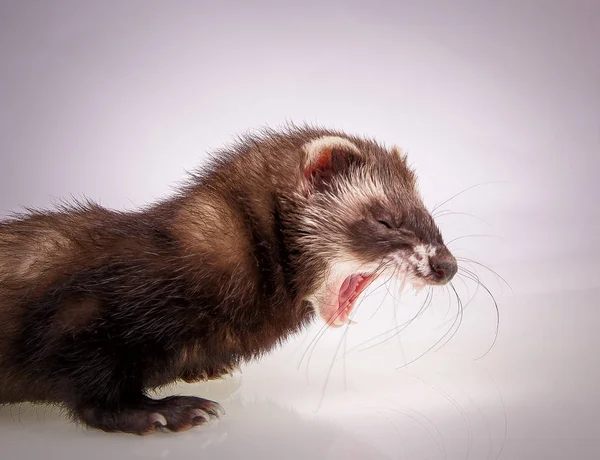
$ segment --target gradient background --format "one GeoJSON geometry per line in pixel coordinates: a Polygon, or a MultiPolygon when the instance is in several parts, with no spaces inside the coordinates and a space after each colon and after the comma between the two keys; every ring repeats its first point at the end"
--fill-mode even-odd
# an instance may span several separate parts
{"type": "Polygon", "coordinates": [[[217,424],[175,436],[161,435],[145,439],[83,431],[68,423],[54,410],[24,406],[0,409],[1,458],[158,458],[489,459],[593,459],[600,458],[599,327],[600,186],[600,3],[596,1],[412,2],[402,1],[268,2],[0,0],[0,217],[27,206],[50,207],[57,198],[87,196],[110,208],[131,209],[167,195],[188,170],[201,165],[208,152],[250,128],[304,120],[403,145],[419,174],[426,203],[432,206],[471,186],[478,184],[443,207],[456,213],[438,219],[447,240],[468,235],[486,235],[455,240],[452,250],[490,266],[507,280],[514,292],[481,266],[473,265],[498,301],[501,316],[499,340],[489,354],[477,361],[493,341],[496,321],[493,301],[472,283],[456,283],[463,299],[475,294],[458,333],[448,345],[403,368],[441,338],[456,314],[456,303],[443,289],[435,294],[432,307],[401,334],[370,350],[352,351],[357,345],[412,317],[424,299],[375,286],[355,313],[361,324],[348,330],[326,332],[309,360],[300,360],[320,325],[261,362],[224,381],[172,389],[209,396],[222,401],[229,415],[217,424]]]}

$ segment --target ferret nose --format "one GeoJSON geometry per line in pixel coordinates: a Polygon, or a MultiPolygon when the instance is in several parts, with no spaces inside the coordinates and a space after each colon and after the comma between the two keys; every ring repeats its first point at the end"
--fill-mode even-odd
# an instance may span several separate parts
{"type": "Polygon", "coordinates": [[[456,261],[453,256],[451,259],[447,258],[439,259],[434,258],[430,259],[430,264],[433,275],[441,282],[449,282],[456,274],[458,269],[456,261]]]}

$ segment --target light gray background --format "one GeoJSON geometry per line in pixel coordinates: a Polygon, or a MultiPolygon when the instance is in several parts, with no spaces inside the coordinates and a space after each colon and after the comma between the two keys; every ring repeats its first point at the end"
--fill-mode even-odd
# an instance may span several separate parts
{"type": "MultiPolygon", "coordinates": [[[[202,164],[208,152],[248,129],[291,121],[317,123],[403,145],[419,173],[424,198],[430,207],[475,184],[481,184],[443,206],[459,214],[441,216],[439,223],[448,239],[468,235],[489,235],[458,239],[451,248],[492,267],[512,286],[514,293],[483,267],[472,265],[498,300],[501,318],[499,339],[489,355],[477,360],[494,338],[495,306],[481,288],[467,309],[459,332],[447,346],[402,369],[397,368],[421,355],[444,334],[456,310],[445,291],[437,292],[431,309],[399,336],[367,351],[351,351],[354,346],[413,316],[425,295],[383,296],[384,288],[374,288],[355,313],[361,324],[348,331],[327,331],[310,360],[300,358],[320,325],[265,360],[245,367],[243,373],[223,382],[177,389],[216,397],[230,412],[219,424],[180,435],[139,438],[82,431],[66,423],[57,411],[24,407],[0,409],[1,458],[357,458],[538,459],[595,459],[600,457],[600,376],[598,365],[600,218],[598,175],[600,167],[600,3],[595,1],[414,2],[400,1],[303,2],[99,1],[0,1],[0,216],[20,210],[20,206],[49,207],[56,198],[85,195],[115,209],[131,209],[168,194],[187,170],[202,164]],[[333,355],[348,354],[331,365],[333,355]]],[[[476,287],[456,284],[466,301],[476,287]]]]}

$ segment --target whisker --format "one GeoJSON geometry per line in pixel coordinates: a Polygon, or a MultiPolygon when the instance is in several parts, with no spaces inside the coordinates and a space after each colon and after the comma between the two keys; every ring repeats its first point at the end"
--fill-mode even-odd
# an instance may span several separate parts
{"type": "MultiPolygon", "coordinates": [[[[397,334],[397,338],[398,344],[402,358],[402,359],[405,363],[406,360],[403,344],[402,345],[402,340],[400,334],[397,334]]],[[[398,321],[397,310],[396,305],[394,305],[393,310],[393,315],[394,327],[398,329],[398,321]]],[[[403,285],[404,287],[405,280],[403,281],[403,285]]],[[[389,288],[388,291],[389,293],[389,288]]]]}
{"type": "MultiPolygon", "coordinates": [[[[325,394],[336,358],[338,355],[343,339],[338,343],[333,358],[326,375],[325,381],[323,385],[321,395],[315,412],[318,412],[322,405],[325,395],[325,394]]],[[[343,334],[343,338],[347,335],[349,328],[347,327],[343,334]]]]}
{"type": "MultiPolygon", "coordinates": [[[[347,373],[346,358],[347,342],[347,338],[350,328],[346,328],[346,330],[343,335],[344,347],[343,371],[344,383],[344,391],[348,392],[347,379],[347,373]]],[[[335,355],[334,358],[335,360],[335,355]]]]}
{"type": "MultiPolygon", "coordinates": [[[[327,330],[330,324],[336,320],[343,312],[342,310],[336,312],[335,316],[322,326],[313,339],[309,344],[306,349],[302,356],[298,365],[298,370],[308,353],[307,361],[306,370],[306,378],[308,382],[309,380],[308,375],[310,363],[313,354],[320,340],[327,330]]],[[[383,258],[379,265],[373,273],[377,276],[385,270],[386,270],[390,262],[386,262],[383,258]]],[[[355,312],[357,309],[361,302],[362,304],[362,298],[358,305],[355,306],[355,312]]],[[[334,357],[338,355],[336,350],[336,354],[334,357]]]]}
{"type": "Polygon", "coordinates": [[[457,315],[449,329],[445,333],[445,334],[426,350],[417,357],[401,366],[397,367],[396,370],[399,370],[404,368],[415,362],[428,353],[433,349],[447,337],[447,335],[451,333],[460,317],[460,315],[457,311],[457,315]]]}
{"type": "Polygon", "coordinates": [[[491,374],[487,370],[482,364],[479,364],[479,368],[485,373],[492,382],[497,392],[503,412],[504,425],[503,428],[503,437],[501,445],[499,450],[496,455],[495,460],[498,460],[502,454],[504,449],[507,442],[508,432],[508,418],[507,414],[506,407],[502,393],[498,384],[491,374]]]}
{"type": "Polygon", "coordinates": [[[433,213],[432,216],[435,219],[451,215],[462,215],[470,217],[479,220],[487,225],[490,225],[490,223],[484,219],[476,215],[464,212],[458,212],[446,210],[441,210],[437,213],[433,213]]]}
{"type": "Polygon", "coordinates": [[[483,355],[479,356],[476,360],[482,359],[484,357],[489,353],[494,346],[498,338],[499,332],[500,318],[499,307],[497,302],[492,292],[488,289],[486,285],[481,282],[478,277],[474,276],[466,271],[462,276],[469,278],[474,281],[480,286],[484,289],[491,299],[494,305],[496,313],[496,326],[494,335],[494,339],[492,343],[483,355]]]}
{"type": "MultiPolygon", "coordinates": [[[[464,304],[462,309],[464,314],[464,312],[466,309],[474,300],[475,299],[479,289],[479,284],[476,282],[476,287],[474,292],[473,295],[469,297],[468,301],[464,304]]],[[[461,273],[462,268],[459,268],[459,272],[456,274],[460,277],[458,279],[462,282],[467,286],[466,282],[464,281],[462,277],[464,276],[466,277],[463,273],[461,273]]],[[[451,321],[453,320],[450,319],[435,327],[438,328],[438,329],[446,325],[451,321]]],[[[469,280],[474,281],[472,278],[467,277],[469,280]]],[[[468,291],[468,286],[467,289],[468,291]]],[[[450,293],[449,289],[448,290],[450,293]]]]}
{"type": "Polygon", "coordinates": [[[448,294],[448,306],[443,316],[444,318],[447,317],[447,316],[450,311],[452,302],[451,299],[451,293],[449,287],[448,289],[448,285],[446,285],[445,288],[448,294]]]}
{"type": "Polygon", "coordinates": [[[465,393],[466,396],[471,403],[476,409],[485,427],[487,435],[488,447],[486,458],[488,460],[491,458],[493,451],[493,435],[488,420],[483,413],[480,407],[469,395],[465,393]]]}
{"type": "Polygon", "coordinates": [[[493,274],[498,278],[510,289],[513,296],[515,296],[515,292],[509,282],[498,273],[494,270],[484,264],[481,263],[469,258],[463,257],[457,257],[457,260],[467,263],[474,264],[479,266],[487,270],[493,274]]]}
{"type": "MultiPolygon", "coordinates": [[[[330,377],[332,372],[340,350],[342,343],[346,343],[348,333],[350,329],[349,325],[347,325],[343,333],[342,338],[338,344],[328,369],[325,380],[322,390],[320,399],[316,410],[317,412],[320,408],[324,399],[326,390],[329,383],[330,377]]],[[[344,378],[344,387],[347,391],[346,371],[346,352],[341,356],[345,359],[343,360],[344,378]]],[[[386,269],[386,264],[382,261],[379,266],[374,273],[378,274],[380,270],[386,269]]],[[[358,311],[358,310],[364,300],[364,296],[357,305],[355,303],[354,312],[358,311]]],[[[314,350],[314,346],[311,352],[311,356],[314,350]]],[[[336,317],[343,312],[340,311],[336,317]]],[[[310,355],[309,360],[310,362],[310,355]]]]}
{"type": "MultiPolygon", "coordinates": [[[[329,326],[331,322],[331,320],[325,323],[320,327],[315,336],[308,345],[306,349],[302,355],[297,367],[297,370],[299,370],[301,366],[304,359],[311,348],[312,347],[314,349],[313,345],[316,346],[316,343],[325,332],[329,326]]],[[[328,288],[328,292],[331,294],[337,294],[332,290],[328,288]]],[[[338,312],[334,320],[342,313],[338,312]]],[[[325,286],[328,286],[328,284],[325,280],[325,286]]]]}
{"type": "Polygon", "coordinates": [[[427,421],[436,431],[440,442],[435,441],[438,446],[438,449],[443,456],[444,459],[447,459],[447,449],[445,441],[441,431],[436,424],[435,424],[424,414],[409,407],[401,405],[395,401],[388,398],[386,398],[386,402],[387,401],[395,405],[404,409],[409,410],[417,414],[427,421]],[[441,451],[439,446],[441,443],[441,451]]]}
{"type": "Polygon", "coordinates": [[[447,453],[445,447],[441,447],[438,440],[431,431],[424,423],[414,416],[411,415],[406,412],[397,409],[389,408],[381,408],[384,410],[391,411],[405,416],[417,423],[428,435],[435,444],[437,449],[445,460],[447,457],[447,453]]]}
{"type": "MultiPolygon", "coordinates": [[[[386,293],[383,298],[379,305],[375,310],[371,316],[369,318],[370,321],[377,313],[383,305],[388,295],[390,295],[390,290],[388,286],[387,287],[387,282],[383,282],[385,283],[381,285],[386,287],[386,293]]],[[[394,279],[393,278],[396,273],[398,269],[396,266],[393,273],[390,277],[390,279],[394,279]]]]}
{"type": "Polygon", "coordinates": [[[442,206],[468,191],[480,186],[493,184],[504,183],[508,183],[504,181],[488,181],[490,182],[485,182],[476,184],[469,187],[459,192],[452,196],[448,199],[439,204],[434,206],[431,212],[432,213],[434,212],[442,206]]]}
{"type": "Polygon", "coordinates": [[[455,238],[447,242],[446,241],[446,246],[448,246],[453,243],[459,240],[467,238],[493,238],[505,241],[505,239],[501,237],[496,235],[482,234],[472,234],[470,235],[465,235],[458,237],[455,238]]]}
{"type": "Polygon", "coordinates": [[[405,370],[406,374],[421,382],[446,399],[447,401],[451,403],[458,412],[461,417],[467,431],[467,450],[466,454],[465,459],[468,459],[472,450],[473,438],[473,432],[472,427],[465,412],[457,401],[453,398],[447,393],[432,384],[417,376],[405,370]]]}
{"type": "Polygon", "coordinates": [[[368,343],[393,332],[394,334],[388,337],[381,341],[367,347],[361,349],[358,351],[365,351],[372,348],[382,344],[399,334],[414,322],[429,306],[433,298],[432,290],[428,289],[426,298],[425,299],[419,310],[412,318],[396,327],[384,332],[377,335],[351,348],[348,352],[349,353],[358,348],[368,343]]]}
{"type": "Polygon", "coordinates": [[[450,282],[449,285],[455,294],[457,301],[457,308],[458,306],[457,314],[459,318],[458,324],[452,334],[439,346],[433,351],[435,352],[439,351],[442,348],[455,336],[459,329],[462,323],[464,317],[464,313],[462,301],[459,295],[452,282],[450,282]]]}
{"type": "Polygon", "coordinates": [[[403,451],[404,455],[403,456],[405,460],[408,459],[407,449],[405,444],[404,442],[404,438],[393,419],[385,414],[381,412],[381,409],[376,412],[379,413],[379,414],[390,422],[394,428],[398,436],[398,438],[401,442],[403,447],[403,451]]]}

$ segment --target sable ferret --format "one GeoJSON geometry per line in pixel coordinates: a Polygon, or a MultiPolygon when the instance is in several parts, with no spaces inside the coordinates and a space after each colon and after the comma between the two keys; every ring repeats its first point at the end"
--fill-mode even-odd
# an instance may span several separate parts
{"type": "Polygon", "coordinates": [[[417,193],[415,176],[400,148],[387,149],[373,141],[325,129],[290,127],[282,131],[267,131],[247,137],[220,153],[171,198],[136,212],[115,212],[91,203],[73,205],[51,212],[29,211],[0,224],[0,403],[35,402],[59,404],[77,421],[99,430],[146,434],[159,430],[180,431],[203,423],[223,411],[217,403],[196,397],[174,396],[158,400],[147,397],[147,390],[181,379],[187,382],[218,378],[246,360],[259,357],[320,315],[331,327],[347,324],[356,298],[383,270],[392,269],[415,284],[445,284],[457,271],[456,261],[445,246],[441,234],[417,193]]]}

